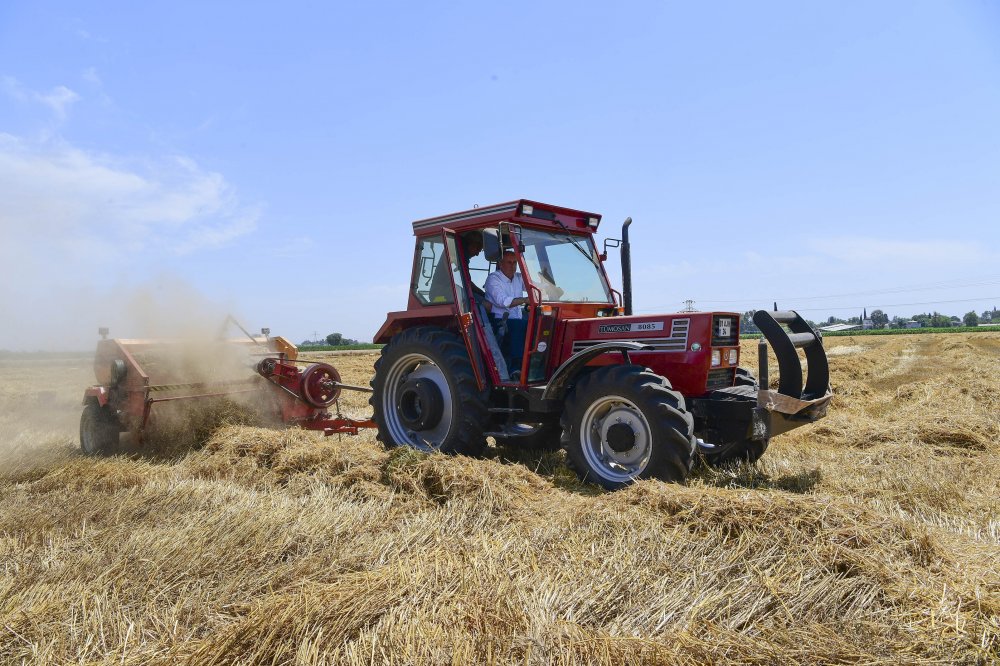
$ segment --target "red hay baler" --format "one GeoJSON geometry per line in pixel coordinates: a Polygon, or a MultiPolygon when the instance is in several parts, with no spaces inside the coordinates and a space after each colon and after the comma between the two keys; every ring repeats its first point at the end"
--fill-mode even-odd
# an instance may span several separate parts
{"type": "Polygon", "coordinates": [[[107,329],[100,329],[105,338],[98,342],[94,365],[97,384],[85,389],[80,429],[81,448],[88,454],[107,454],[116,450],[120,434],[129,433],[136,444],[143,444],[150,424],[156,422],[157,406],[224,397],[246,400],[281,423],[321,431],[328,435],[338,433],[356,434],[359,428],[374,427],[373,421],[350,419],[328,411],[336,404],[342,390],[371,391],[367,388],[342,384],[339,372],[328,363],[299,360],[296,347],[281,336],[270,337],[264,328],[263,335],[234,339],[217,338],[211,341],[136,339],[106,339],[107,329]]]}

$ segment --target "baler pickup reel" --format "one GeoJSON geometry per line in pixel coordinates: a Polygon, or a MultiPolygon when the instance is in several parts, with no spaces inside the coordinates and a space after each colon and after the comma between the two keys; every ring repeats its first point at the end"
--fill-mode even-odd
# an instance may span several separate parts
{"type": "Polygon", "coordinates": [[[758,344],[759,367],[758,374],[760,389],[757,395],[757,407],[753,424],[753,439],[767,439],[824,417],[832,397],[829,382],[829,368],[821,337],[796,311],[777,311],[757,310],[753,316],[753,321],[763,335],[758,344]],[[777,391],[769,389],[768,343],[778,360],[779,382],[777,391]],[[803,372],[798,350],[803,350],[807,364],[806,379],[803,387],[803,372]]]}

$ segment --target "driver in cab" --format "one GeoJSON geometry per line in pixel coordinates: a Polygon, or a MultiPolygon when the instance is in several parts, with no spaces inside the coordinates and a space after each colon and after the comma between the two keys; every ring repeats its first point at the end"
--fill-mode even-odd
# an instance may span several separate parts
{"type": "Polygon", "coordinates": [[[520,370],[526,334],[527,323],[524,317],[523,306],[528,303],[528,298],[524,296],[524,284],[521,276],[517,271],[517,258],[513,251],[505,251],[498,264],[498,270],[488,276],[485,286],[487,300],[492,304],[492,315],[495,329],[499,331],[502,338],[501,348],[512,376],[520,370]]]}

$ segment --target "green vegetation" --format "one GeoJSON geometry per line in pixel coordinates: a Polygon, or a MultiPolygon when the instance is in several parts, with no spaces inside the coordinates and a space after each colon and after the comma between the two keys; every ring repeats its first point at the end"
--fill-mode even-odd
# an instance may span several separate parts
{"type": "MultiPolygon", "coordinates": [[[[925,328],[903,329],[859,329],[843,331],[822,332],[823,337],[850,336],[895,335],[927,334],[936,333],[965,333],[1000,332],[1000,325],[993,326],[978,326],[972,327],[966,326],[935,328],[929,327],[925,328]]],[[[754,339],[762,337],[760,333],[743,333],[740,338],[747,339],[754,339]]]]}
{"type": "Polygon", "coordinates": [[[362,350],[376,350],[381,349],[383,345],[371,343],[352,343],[354,344],[332,345],[312,345],[300,346],[299,350],[304,352],[323,351],[339,351],[362,350]]]}

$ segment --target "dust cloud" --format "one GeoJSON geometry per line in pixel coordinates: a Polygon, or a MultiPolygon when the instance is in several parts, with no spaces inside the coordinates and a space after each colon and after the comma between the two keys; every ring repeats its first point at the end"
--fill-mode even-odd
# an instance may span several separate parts
{"type": "MultiPolygon", "coordinates": [[[[94,353],[99,339],[97,327],[109,327],[109,337],[160,342],[130,348],[152,384],[202,383],[207,386],[158,392],[157,397],[173,397],[188,394],[252,389],[256,376],[254,368],[264,350],[227,319],[227,307],[211,301],[184,280],[162,276],[138,288],[113,289],[98,295],[85,288],[73,292],[72,303],[62,293],[49,302],[42,301],[21,307],[26,316],[3,321],[7,333],[0,335],[0,427],[0,466],[75,454],[84,389],[97,383],[94,353]],[[3,344],[11,339],[35,341],[27,344],[3,344]],[[58,340],[50,333],[57,329],[64,333],[58,340]]],[[[183,434],[197,433],[196,440],[209,432],[214,418],[228,422],[249,423],[255,413],[273,411],[273,405],[250,402],[251,392],[226,401],[185,400],[154,405],[153,426],[172,434],[166,439],[179,440],[183,434]]]]}

